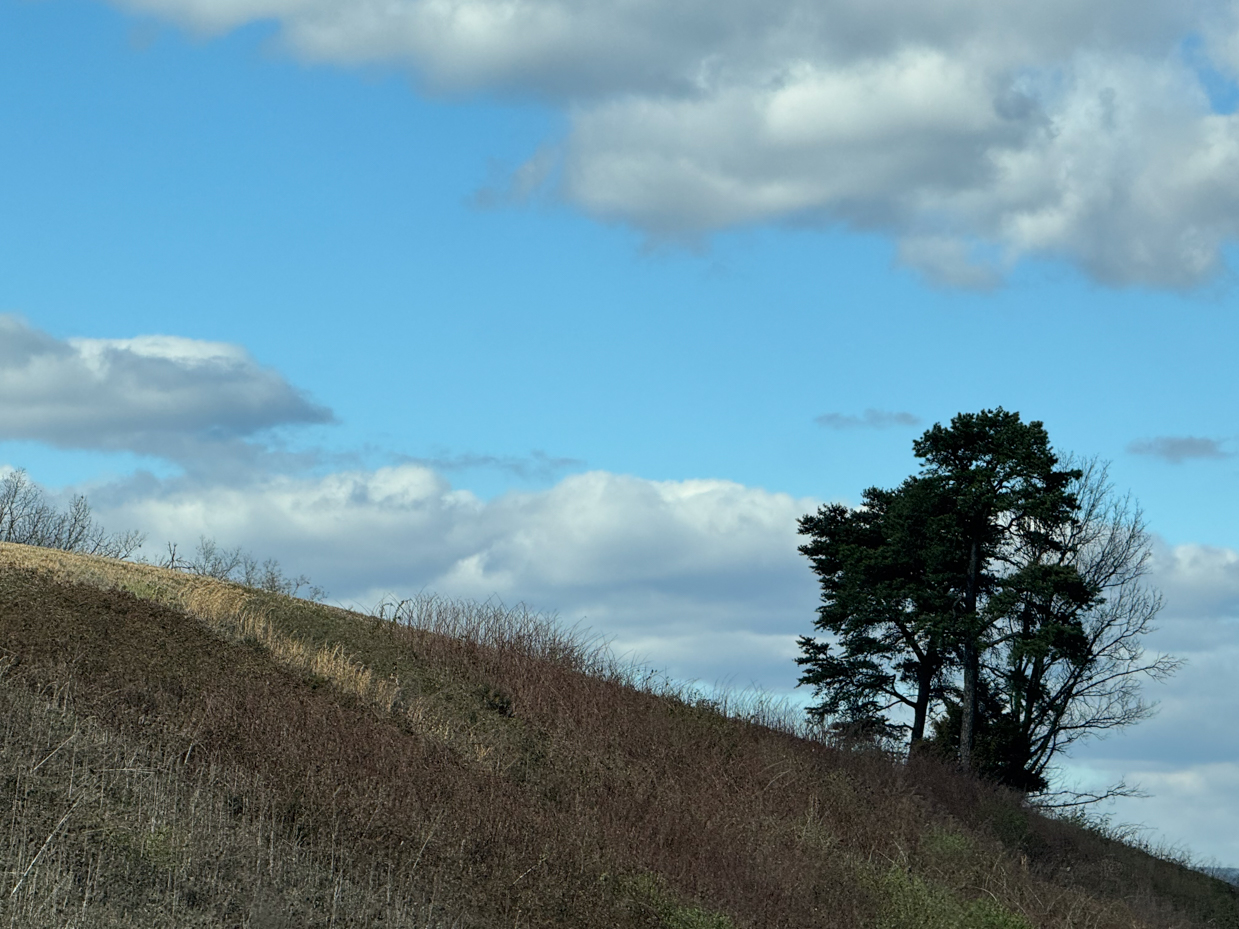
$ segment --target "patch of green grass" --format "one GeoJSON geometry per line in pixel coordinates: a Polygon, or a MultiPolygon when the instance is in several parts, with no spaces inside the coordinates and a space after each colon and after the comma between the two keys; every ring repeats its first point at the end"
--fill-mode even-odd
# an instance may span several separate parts
{"type": "Polygon", "coordinates": [[[962,900],[949,889],[898,867],[893,867],[878,878],[876,890],[883,903],[879,929],[1033,929],[1024,918],[1007,910],[994,900],[983,898],[968,901],[962,900]]]}
{"type": "Polygon", "coordinates": [[[614,879],[618,893],[627,898],[631,908],[656,917],[659,929],[735,929],[735,924],[727,916],[678,899],[657,876],[650,873],[614,879]]]}
{"type": "Polygon", "coordinates": [[[921,839],[920,850],[923,855],[935,861],[955,862],[971,856],[975,849],[975,843],[970,837],[960,832],[937,826],[930,826],[921,839]]]}

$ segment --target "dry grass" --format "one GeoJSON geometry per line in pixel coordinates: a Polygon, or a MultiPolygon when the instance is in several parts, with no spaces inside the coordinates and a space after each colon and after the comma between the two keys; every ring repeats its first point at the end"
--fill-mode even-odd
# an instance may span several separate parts
{"type": "Polygon", "coordinates": [[[147,565],[23,546],[0,544],[0,565],[31,570],[63,582],[87,584],[105,589],[116,588],[186,612],[229,641],[255,643],[269,652],[276,661],[290,670],[312,674],[329,679],[337,688],[390,711],[399,687],[395,681],[379,677],[370,669],[350,659],[340,645],[312,647],[293,636],[282,634],[268,619],[272,596],[228,582],[147,565]]]}
{"type": "MultiPolygon", "coordinates": [[[[156,569],[0,546],[0,646],[20,662],[7,676],[32,702],[27,724],[11,726],[16,770],[29,771],[89,716],[101,742],[150,756],[140,766],[163,772],[143,798],[98,787],[79,808],[72,751],[81,734],[18,784],[0,892],[22,902],[24,918],[80,907],[86,925],[107,925],[89,875],[118,872],[129,845],[82,843],[78,817],[97,802],[137,810],[126,835],[165,834],[181,862],[229,863],[230,925],[261,925],[250,913],[266,899],[306,901],[290,925],[417,925],[418,918],[492,927],[667,927],[677,929],[844,927],[1028,927],[1239,926],[1237,895],[1226,885],[1089,830],[1034,814],[1012,797],[920,757],[903,764],[882,753],[797,736],[777,705],[749,705],[740,720],[657,681],[637,680],[598,644],[521,610],[420,597],[369,617],[156,569]],[[195,795],[204,811],[238,796],[245,815],[213,830],[175,819],[195,795]],[[289,856],[282,885],[261,866],[289,856]],[[47,785],[23,792],[47,773],[47,785]]],[[[224,878],[187,866],[157,880],[124,877],[154,901],[134,925],[168,925],[169,908],[194,886],[224,888],[224,878]]]]}
{"type": "Polygon", "coordinates": [[[327,835],[312,841],[289,826],[284,799],[236,766],[191,765],[184,750],[126,738],[0,678],[0,712],[6,723],[0,739],[0,767],[5,773],[3,806],[9,811],[0,834],[0,857],[7,869],[0,884],[0,925],[24,929],[120,926],[210,927],[241,924],[266,929],[359,925],[357,914],[366,914],[370,924],[415,929],[454,925],[424,893],[434,875],[378,869],[361,876],[343,867],[327,835]]]}

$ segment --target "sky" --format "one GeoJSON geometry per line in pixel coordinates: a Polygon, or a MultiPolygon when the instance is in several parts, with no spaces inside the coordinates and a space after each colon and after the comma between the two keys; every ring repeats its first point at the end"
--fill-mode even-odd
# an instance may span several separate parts
{"type": "Polygon", "coordinates": [[[817,583],[797,549],[796,519],[828,500],[856,504],[865,486],[892,486],[917,469],[910,444],[926,428],[959,412],[1000,406],[1044,423],[1058,451],[1108,461],[1115,490],[1140,502],[1154,541],[1149,579],[1166,597],[1149,648],[1188,660],[1173,681],[1145,689],[1162,707],[1154,721],[1075,749],[1062,777],[1084,788],[1127,778],[1151,796],[1114,805],[1112,815],[1201,860],[1239,866],[1239,494],[1237,238],[1239,229],[1239,1],[977,0],[682,0],[0,0],[0,468],[24,468],[53,494],[85,493],[108,528],[143,530],[149,557],[207,536],[306,573],[345,606],[422,592],[524,603],[608,638],[617,652],[686,680],[796,692],[796,636],[812,632],[817,583]]]}

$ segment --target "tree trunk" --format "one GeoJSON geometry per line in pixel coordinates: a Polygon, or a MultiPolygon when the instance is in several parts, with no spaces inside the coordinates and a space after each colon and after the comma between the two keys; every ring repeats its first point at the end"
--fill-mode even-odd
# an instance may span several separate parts
{"type": "Polygon", "coordinates": [[[966,769],[972,769],[972,754],[977,710],[979,667],[980,659],[978,644],[979,632],[976,621],[980,564],[980,549],[978,540],[974,537],[971,543],[967,580],[965,609],[967,618],[967,625],[963,659],[964,669],[959,755],[960,765],[966,769]]]}
{"type": "Polygon", "coordinates": [[[977,688],[979,673],[979,654],[976,641],[970,638],[964,645],[964,672],[959,753],[959,764],[966,769],[971,769],[977,704],[977,688]]]}
{"type": "Polygon", "coordinates": [[[914,705],[914,718],[912,726],[910,741],[910,751],[914,751],[918,745],[924,738],[935,673],[933,668],[936,662],[932,648],[918,666],[918,687],[914,705]]]}

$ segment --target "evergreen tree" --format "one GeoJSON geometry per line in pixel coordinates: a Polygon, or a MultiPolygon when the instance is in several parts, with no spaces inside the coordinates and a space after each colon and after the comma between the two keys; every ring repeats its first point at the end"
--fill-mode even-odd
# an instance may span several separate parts
{"type": "Polygon", "coordinates": [[[911,478],[893,492],[874,487],[864,491],[864,505],[856,510],[834,503],[800,519],[800,532],[812,540],[799,548],[811,561],[823,588],[816,627],[833,635],[833,643],[802,636],[800,664],[805,668],[799,683],[812,686],[820,702],[810,711],[820,718],[832,718],[840,728],[892,735],[909,730],[912,745],[923,739],[932,703],[940,694],[942,674],[953,658],[950,635],[954,604],[950,583],[961,567],[951,563],[959,547],[941,543],[950,536],[950,514],[937,481],[911,478]],[[912,713],[911,727],[889,722],[887,711],[900,704],[912,713]]]}
{"type": "Polygon", "coordinates": [[[1057,641],[1070,634],[1072,611],[1036,610],[1035,605],[1050,601],[1086,607],[1096,596],[1071,564],[1048,565],[1036,560],[1020,560],[1019,552],[1030,547],[1047,552],[1059,551],[1077,521],[1078,502],[1070,491],[1071,482],[1081,476],[1080,471],[1060,468],[1042,422],[1022,423],[1019,414],[998,409],[954,416],[949,428],[936,424],[914,443],[914,452],[925,463],[921,474],[938,479],[954,507],[954,534],[967,568],[957,580],[960,592],[953,630],[962,669],[959,761],[970,769],[980,694],[978,689],[983,651],[995,645],[991,634],[1000,621],[1018,606],[1028,622],[1025,637],[1046,636],[1057,641]]]}
{"type": "Polygon", "coordinates": [[[1080,640],[1079,613],[1097,599],[1097,589],[1081,579],[1066,550],[1080,508],[1069,487],[1081,472],[1059,467],[1043,425],[998,408],[954,417],[949,427],[935,425],[913,444],[923,470],[892,492],[871,487],[857,511],[834,504],[802,519],[799,531],[812,539],[800,550],[810,557],[823,589],[816,628],[831,635],[834,642],[802,637],[802,683],[813,686],[821,701],[813,711],[845,719],[882,715],[900,703],[913,710],[912,743],[921,740],[933,703],[946,694],[941,677],[950,669],[960,672],[958,753],[961,764],[971,769],[981,695],[982,657],[988,651],[1007,644],[1013,653],[1047,647],[1066,655],[1080,640]],[[1003,622],[1018,615],[1014,628],[1003,622]]]}

